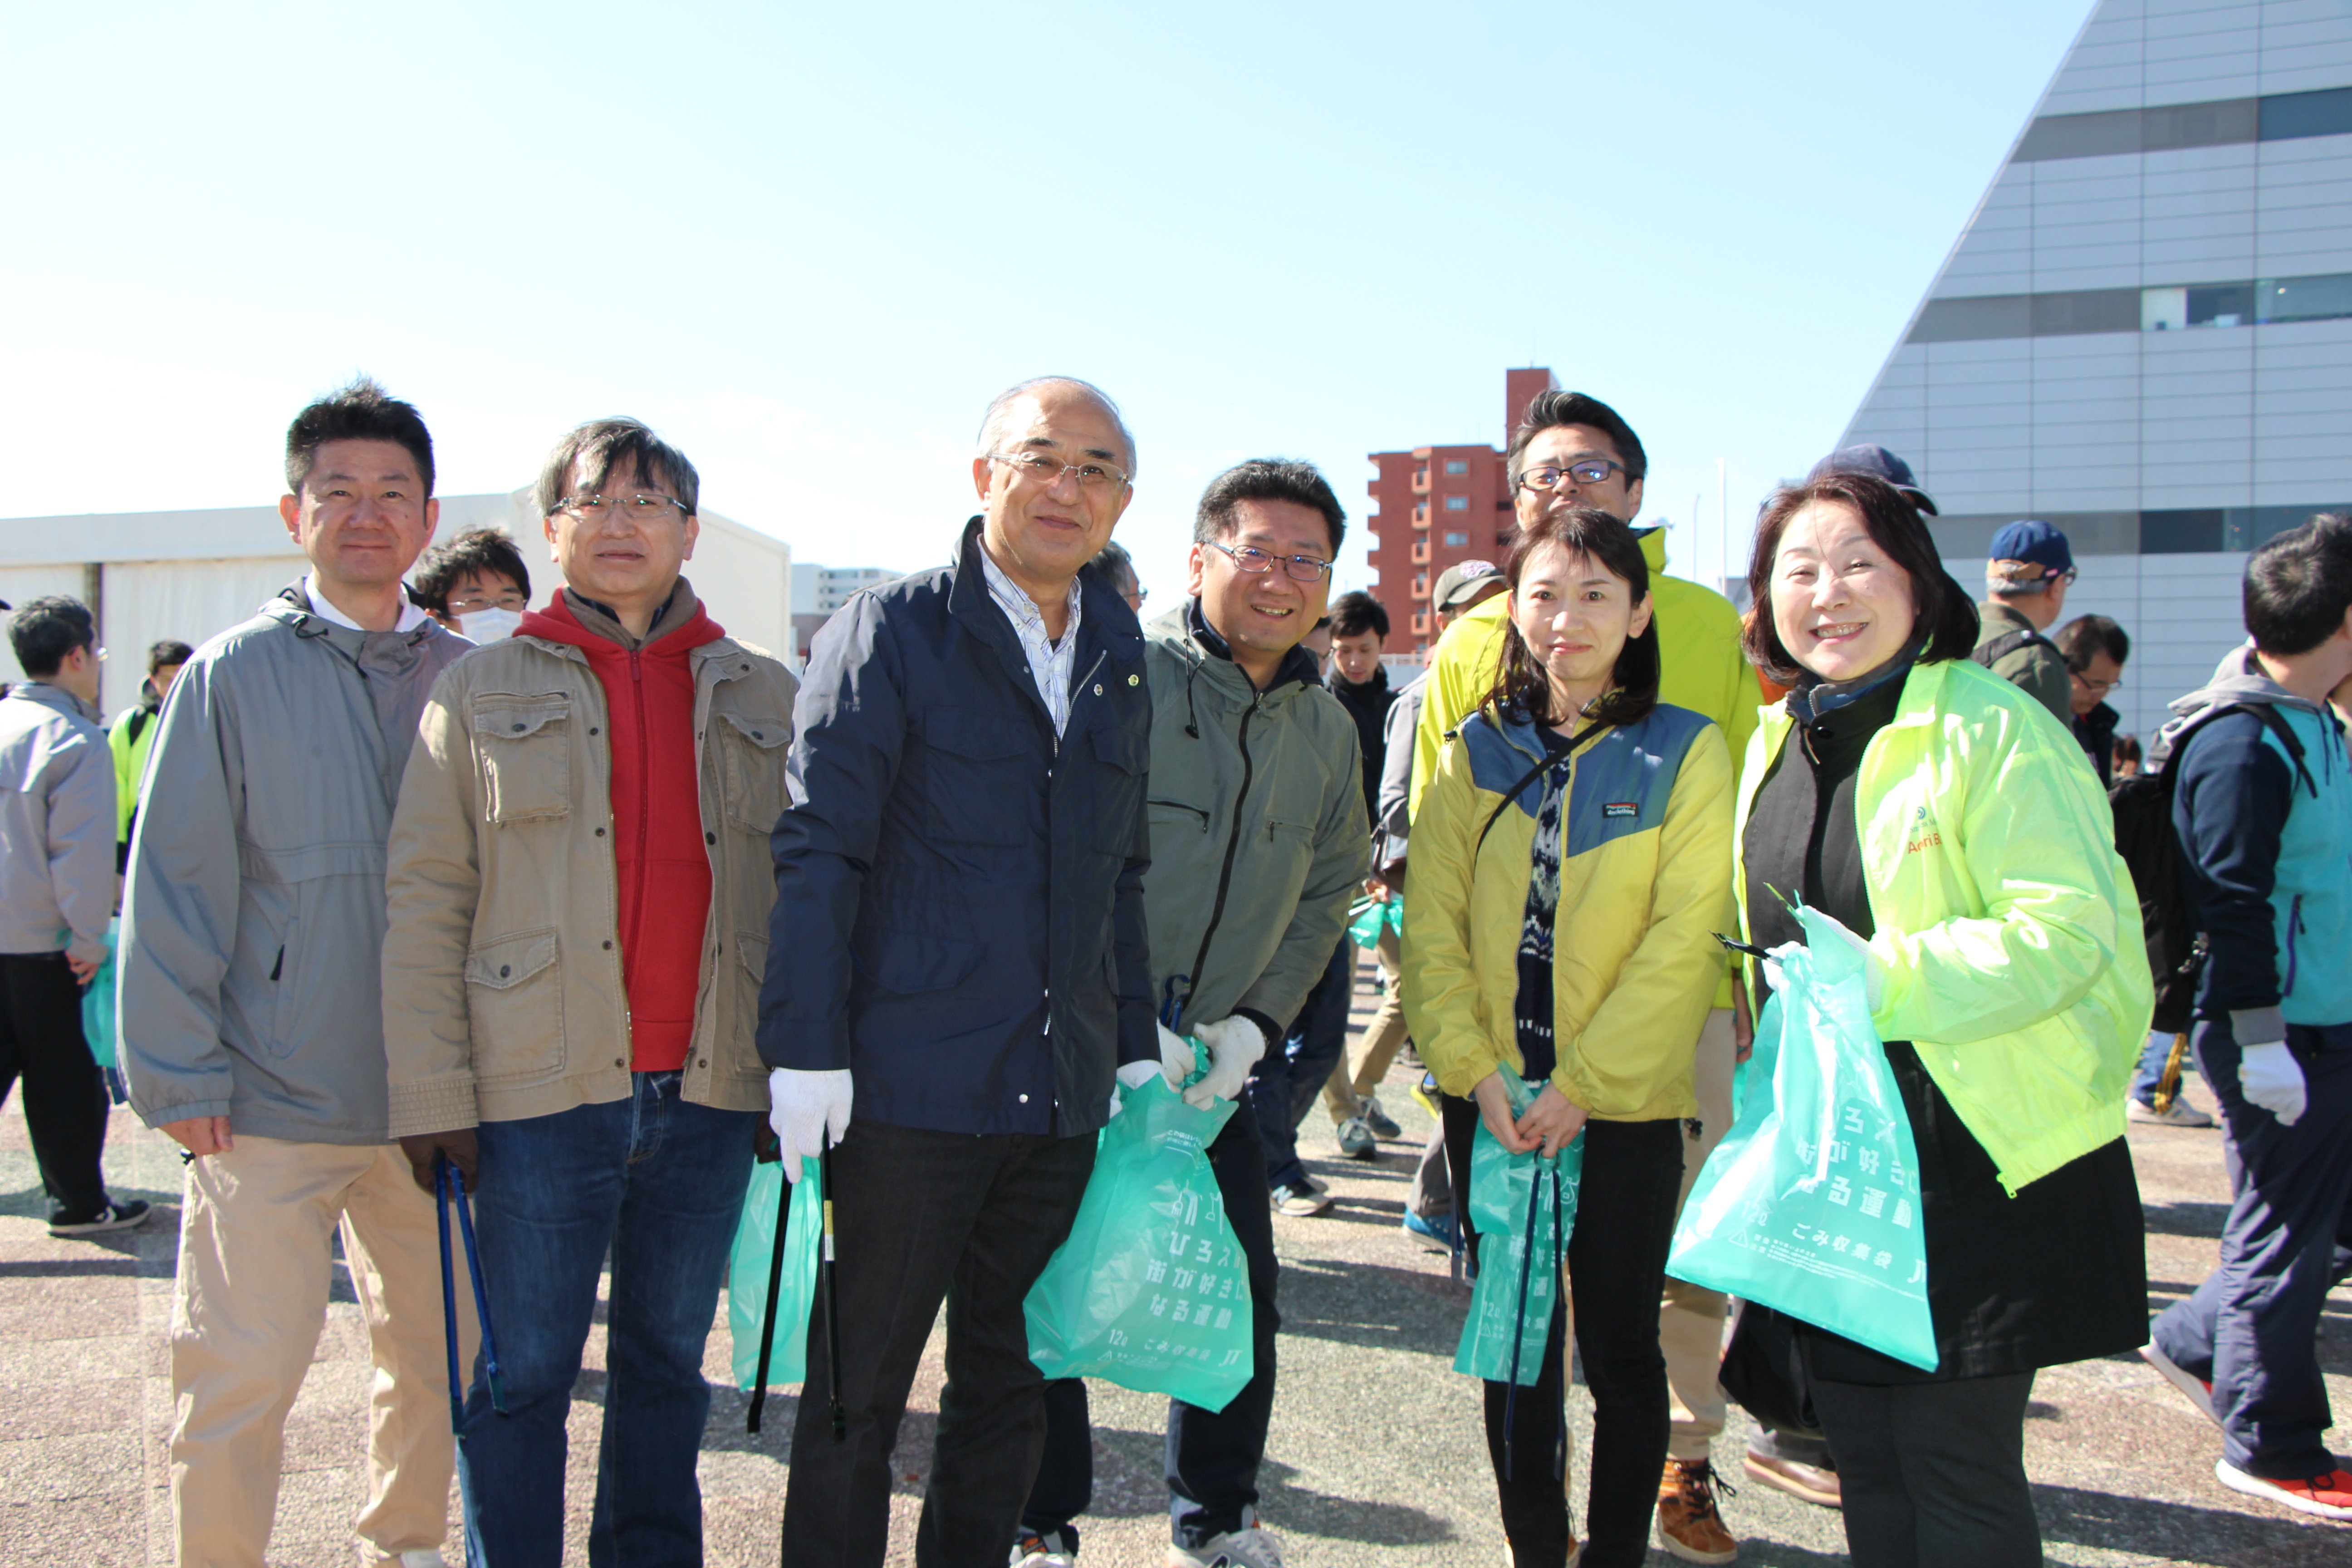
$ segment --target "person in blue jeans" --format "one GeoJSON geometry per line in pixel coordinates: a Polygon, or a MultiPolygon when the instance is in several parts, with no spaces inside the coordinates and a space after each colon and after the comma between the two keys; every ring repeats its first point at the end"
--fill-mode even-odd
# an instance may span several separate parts
{"type": "Polygon", "coordinates": [[[2215,1273],[2155,1320],[2144,1355],[2222,1430],[2216,1478],[2227,1488],[2307,1515],[2352,1521],[2352,1475],[2325,1443],[2332,1417],[2315,1342],[2326,1295],[2352,1270],[2352,974],[2343,959],[2352,931],[2352,763],[2329,696],[2352,677],[2352,518],[2324,514],[2255,550],[2245,570],[2244,604],[2251,645],[2227,655],[2209,687],[2172,704],[2182,726],[2221,705],[2239,708],[2200,722],[2168,764],[2176,773],[2173,815],[2193,923],[2210,944],[2195,1005],[2194,1049],[2221,1111],[2233,1194],[2215,1273]]]}
{"type": "Polygon", "coordinates": [[[1347,1028],[1354,984],[1357,948],[1345,934],[1289,1026],[1278,1049],[1270,1050],[1252,1075],[1246,1089],[1259,1133],[1273,1208],[1288,1217],[1313,1217],[1329,1212],[1333,1201],[1307,1172],[1297,1150],[1297,1130],[1345,1054],[1347,1028]]]}
{"type": "Polygon", "coordinates": [[[754,1040],[763,930],[775,898],[767,838],[782,808],[795,682],[777,661],[724,636],[680,573],[697,540],[698,475],[686,458],[634,420],[602,420],[572,431],[547,459],[536,495],[563,584],[550,605],[450,667],[427,700],[391,831],[383,972],[392,1129],[427,1192],[444,1163],[462,1173],[477,1209],[482,1275],[503,1376],[503,1411],[476,1369],[457,1436],[469,1562],[476,1568],[556,1568],[563,1554],[566,1419],[610,1251],[605,1408],[588,1557],[596,1566],[700,1563],[703,1534],[695,1468],[710,1394],[700,1367],[770,1094],[754,1040]]]}

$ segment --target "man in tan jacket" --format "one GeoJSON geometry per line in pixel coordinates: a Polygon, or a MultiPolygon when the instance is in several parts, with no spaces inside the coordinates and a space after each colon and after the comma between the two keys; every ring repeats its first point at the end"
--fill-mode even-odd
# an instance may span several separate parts
{"type": "Polygon", "coordinates": [[[573,430],[548,458],[536,495],[563,586],[509,638],[470,653],[441,679],[425,710],[389,843],[391,927],[383,959],[393,1126],[423,1187],[445,1159],[475,1193],[483,1272],[502,1365],[507,1413],[496,1415],[478,1373],[458,1434],[469,1562],[490,1568],[558,1564],[562,1551],[566,1415],[610,1244],[609,1377],[592,1538],[614,1562],[700,1561],[701,1526],[695,1463],[709,1400],[700,1364],[769,1095],[752,1036],[773,889],[767,838],[782,808],[795,680],[775,658],[724,637],[679,574],[696,542],[698,475],[684,457],[634,420],[604,420],[573,430]]]}

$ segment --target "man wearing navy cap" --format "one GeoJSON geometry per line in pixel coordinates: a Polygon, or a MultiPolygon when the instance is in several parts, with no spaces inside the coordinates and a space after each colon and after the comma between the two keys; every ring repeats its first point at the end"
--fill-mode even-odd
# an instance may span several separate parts
{"type": "Polygon", "coordinates": [[[2071,679],[2063,657],[2044,634],[2063,615],[2067,590],[2076,575],[2066,535],[2045,521],[2023,520],[2006,524],[1993,536],[1987,570],[1988,598],[1979,604],[1980,633],[1971,658],[2038,699],[2061,725],[2072,729],[2071,679]]]}

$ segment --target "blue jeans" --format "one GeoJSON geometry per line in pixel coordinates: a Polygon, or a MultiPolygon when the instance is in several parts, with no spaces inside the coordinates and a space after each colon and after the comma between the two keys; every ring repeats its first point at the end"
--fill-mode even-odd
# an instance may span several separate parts
{"type": "MultiPolygon", "coordinates": [[[[2128,1091],[2131,1098],[2145,1105],[2152,1105],[2175,1039],[2172,1034],[2151,1030],[2145,1043],[2128,1091]]],[[[2189,1064],[2185,1058],[2184,1068],[2189,1064]]]]}
{"type": "Polygon", "coordinates": [[[1332,959],[1305,1001],[1286,1038],[1260,1061],[1246,1089],[1262,1140],[1268,1185],[1298,1185],[1306,1174],[1296,1151],[1297,1128],[1344,1055],[1358,949],[1343,931],[1332,959]]]}
{"type": "Polygon", "coordinates": [[[598,1568],[699,1564],[704,1553],[696,1464],[710,1397],[701,1366],[751,1166],[755,1114],[682,1102],[678,1073],[635,1073],[629,1099],[477,1128],[480,1166],[474,1198],[482,1264],[509,1414],[494,1414],[478,1360],[466,1403],[457,1447],[469,1563],[479,1568],[556,1568],[562,1558],[566,1421],[608,1247],[612,1257],[604,1415],[588,1558],[598,1568]]]}

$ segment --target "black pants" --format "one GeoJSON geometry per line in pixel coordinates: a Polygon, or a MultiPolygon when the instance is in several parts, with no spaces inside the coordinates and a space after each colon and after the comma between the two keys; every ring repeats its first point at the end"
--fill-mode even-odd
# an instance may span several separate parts
{"type": "MultiPolygon", "coordinates": [[[[1670,1436],[1668,1383],[1659,1342],[1660,1303],[1685,1156],[1679,1121],[1640,1122],[1587,1121],[1581,1182],[1567,1251],[1577,1347],[1595,1409],[1583,1568],[1626,1568],[1645,1561],[1649,1527],[1670,1436]]],[[[1517,1390],[1490,1380],[1486,1386],[1486,1425],[1504,1523],[1518,1568],[1560,1568],[1570,1534],[1559,1458],[1564,1454],[1566,1358],[1561,1310],[1557,1309],[1538,1383],[1517,1390]]],[[[1459,1225],[1475,1249],[1468,1211],[1471,1149],[1479,1116],[1475,1101],[1449,1097],[1442,1103],[1459,1225]]]]}
{"type": "Polygon", "coordinates": [[[1029,1359],[1024,1299],[1071,1227],[1094,1163],[1096,1138],[960,1134],[904,1128],[857,1120],[832,1156],[838,1306],[846,1442],[835,1444],[829,1425],[829,1359],[821,1300],[811,1314],[806,1379],[795,1423],[782,1534],[784,1560],[811,1568],[880,1568],[886,1555],[892,1476],[889,1461],[914,1377],[941,1300],[947,1305],[946,1371],[929,1480],[917,1533],[916,1562],[924,1568],[1001,1568],[1038,1465],[1045,1435],[1044,1382],[1029,1359]]]}
{"type": "MultiPolygon", "coordinates": [[[[1240,1528],[1254,1512],[1276,1388],[1278,1266],[1271,1226],[1270,1191],[1252,1102],[1244,1096],[1207,1152],[1238,1243],[1247,1259],[1253,1307],[1254,1371],[1250,1381],[1220,1413],[1171,1399],[1168,1417],[1165,1461],[1173,1540],[1188,1549],[1240,1528]]],[[[1086,1510],[1091,1499],[1091,1436],[1085,1383],[1073,1377],[1047,1384],[1047,1434],[1045,1455],[1022,1517],[1023,1529],[1040,1534],[1060,1531],[1071,1551],[1078,1544],[1072,1521],[1086,1510]]]]}
{"type": "Polygon", "coordinates": [[[1816,1379],[1811,1393],[1837,1463],[1850,1557],[1854,1568],[2038,1568],[2043,1560],[2032,1498],[2022,1460],[2022,1426],[2034,1373],[2029,1373],[1890,1386],[1871,1386],[1816,1379]]]}
{"type": "Polygon", "coordinates": [[[100,1168],[108,1119],[108,1100],[102,1074],[92,1058],[82,1030],[81,989],[61,952],[0,955],[0,1100],[19,1079],[30,1139],[49,1201],[50,1222],[92,1220],[108,1201],[100,1168]]]}

